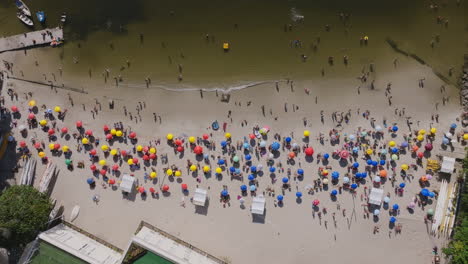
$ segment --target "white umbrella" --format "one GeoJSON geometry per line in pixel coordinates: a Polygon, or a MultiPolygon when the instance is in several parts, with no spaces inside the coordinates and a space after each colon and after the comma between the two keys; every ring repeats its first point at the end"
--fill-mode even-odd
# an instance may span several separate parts
{"type": "Polygon", "coordinates": [[[375,209],[373,214],[376,216],[378,216],[380,214],[380,210],[379,209],[375,209]]]}
{"type": "Polygon", "coordinates": [[[375,176],[374,178],[374,182],[379,183],[381,182],[381,178],[379,176],[375,176]]]}
{"type": "Polygon", "coordinates": [[[26,126],[24,125],[19,125],[18,128],[19,132],[20,131],[26,130],[26,126]]]}

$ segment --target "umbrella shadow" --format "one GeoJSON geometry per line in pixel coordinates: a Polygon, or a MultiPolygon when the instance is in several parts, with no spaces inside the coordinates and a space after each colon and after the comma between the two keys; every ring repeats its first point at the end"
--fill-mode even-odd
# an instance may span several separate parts
{"type": "Polygon", "coordinates": [[[310,138],[308,137],[303,137],[302,140],[303,143],[309,143],[310,142],[310,138]]]}
{"type": "Polygon", "coordinates": [[[302,202],[302,198],[298,197],[296,199],[296,203],[299,204],[303,203],[302,202]]]}
{"type": "Polygon", "coordinates": [[[169,191],[166,191],[162,192],[162,195],[165,197],[169,197],[171,194],[171,192],[169,191]]]}
{"type": "Polygon", "coordinates": [[[343,168],[347,166],[349,165],[347,164],[349,164],[347,159],[342,159],[339,161],[339,165],[343,168]]]}
{"type": "Polygon", "coordinates": [[[21,115],[22,116],[20,112],[16,112],[12,114],[13,119],[21,119],[21,115]]]}
{"type": "Polygon", "coordinates": [[[306,156],[305,159],[306,162],[311,163],[315,160],[314,159],[313,156],[306,156]]]}
{"type": "Polygon", "coordinates": [[[205,205],[203,206],[195,205],[195,209],[194,213],[202,215],[205,215],[205,217],[208,213],[209,201],[211,200],[207,199],[205,205]]]}
{"type": "Polygon", "coordinates": [[[376,223],[379,221],[379,216],[378,215],[374,215],[373,218],[373,222],[376,223]]]}
{"type": "Polygon", "coordinates": [[[195,159],[199,162],[203,161],[204,159],[203,155],[195,155],[195,159]]]}
{"type": "Polygon", "coordinates": [[[395,223],[393,222],[389,222],[389,226],[388,224],[389,229],[393,229],[395,227],[395,223]]]}
{"type": "Polygon", "coordinates": [[[431,152],[426,150],[425,152],[424,150],[424,156],[426,159],[431,157],[431,152]]]}
{"type": "Polygon", "coordinates": [[[332,202],[336,202],[337,200],[337,196],[335,195],[330,195],[330,198],[332,202]]]}

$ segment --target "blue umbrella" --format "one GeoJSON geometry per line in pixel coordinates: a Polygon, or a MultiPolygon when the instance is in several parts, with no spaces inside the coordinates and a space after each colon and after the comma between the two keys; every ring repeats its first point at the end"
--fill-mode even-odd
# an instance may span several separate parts
{"type": "Polygon", "coordinates": [[[362,172],[361,174],[361,178],[366,178],[367,176],[367,172],[362,172]]]}
{"type": "Polygon", "coordinates": [[[231,166],[229,169],[231,173],[234,173],[236,169],[235,167],[231,166]]]}
{"type": "Polygon", "coordinates": [[[219,166],[220,165],[224,165],[225,164],[225,160],[221,159],[219,160],[218,161],[219,166]]]}
{"type": "Polygon", "coordinates": [[[395,223],[397,219],[396,218],[392,216],[390,219],[390,223],[395,223]]]}
{"type": "Polygon", "coordinates": [[[9,135],[7,140],[10,142],[12,142],[16,139],[14,137],[10,135],[10,137],[9,135]]]}
{"type": "Polygon", "coordinates": [[[407,185],[404,183],[400,183],[399,186],[401,188],[403,188],[407,185]]]}
{"type": "Polygon", "coordinates": [[[444,137],[442,140],[442,143],[445,145],[449,144],[450,140],[449,139],[444,137]]]}
{"type": "Polygon", "coordinates": [[[96,181],[92,178],[88,178],[87,181],[87,183],[91,185],[92,184],[96,181]]]}
{"type": "Polygon", "coordinates": [[[273,173],[276,171],[276,168],[274,167],[270,167],[269,170],[272,174],[273,173]]]}
{"type": "Polygon", "coordinates": [[[382,155],[386,155],[387,154],[387,150],[386,149],[382,149],[381,152],[382,155]]]}
{"type": "Polygon", "coordinates": [[[428,196],[431,198],[434,198],[435,197],[435,193],[433,192],[429,192],[428,196]]]}
{"type": "Polygon", "coordinates": [[[430,191],[427,189],[425,188],[421,190],[420,194],[426,197],[429,196],[430,191]]]}
{"type": "Polygon", "coordinates": [[[457,124],[453,123],[449,126],[453,129],[457,128],[457,124]]]}
{"type": "Polygon", "coordinates": [[[283,195],[278,195],[277,198],[277,200],[281,202],[281,200],[282,202],[284,198],[283,195]]]}
{"type": "Polygon", "coordinates": [[[376,161],[372,161],[372,166],[374,166],[374,167],[378,165],[378,162],[376,161]]]}
{"type": "Polygon", "coordinates": [[[402,142],[401,147],[405,147],[404,148],[408,147],[409,143],[407,141],[403,141],[405,142],[402,142]]]}
{"type": "Polygon", "coordinates": [[[245,155],[245,159],[248,161],[250,161],[252,157],[250,156],[252,155],[249,154],[245,155]]]}
{"type": "Polygon", "coordinates": [[[228,191],[227,190],[223,190],[222,192],[221,190],[221,196],[225,196],[223,197],[228,196],[228,191]]]}
{"type": "Polygon", "coordinates": [[[279,143],[275,141],[275,143],[274,141],[271,145],[272,150],[278,150],[280,147],[280,143],[279,143]]]}
{"type": "Polygon", "coordinates": [[[358,147],[354,147],[353,149],[353,153],[358,153],[359,152],[359,148],[358,147]]]}
{"type": "Polygon", "coordinates": [[[240,174],[241,172],[242,171],[238,168],[235,169],[235,174],[240,174]]]}
{"type": "Polygon", "coordinates": [[[257,171],[257,167],[255,166],[251,166],[250,170],[252,170],[250,171],[255,173],[257,171]]]}
{"type": "Polygon", "coordinates": [[[394,147],[391,149],[392,153],[398,153],[398,148],[394,147]]]}
{"type": "Polygon", "coordinates": [[[254,180],[255,176],[254,178],[254,175],[250,174],[248,177],[249,182],[250,181],[254,180]]]}
{"type": "Polygon", "coordinates": [[[246,150],[247,149],[251,146],[247,143],[244,143],[243,146],[246,150]]]}
{"type": "Polygon", "coordinates": [[[357,178],[361,178],[362,176],[363,175],[359,172],[355,174],[356,179],[357,178]]]}
{"type": "Polygon", "coordinates": [[[292,139],[290,138],[292,137],[286,137],[285,140],[287,143],[290,143],[292,139]]]}
{"type": "Polygon", "coordinates": [[[227,146],[227,142],[225,141],[221,141],[221,143],[220,143],[223,148],[227,146]]]}
{"type": "Polygon", "coordinates": [[[297,174],[302,175],[304,174],[304,170],[302,169],[298,169],[297,172],[297,174]]]}
{"type": "Polygon", "coordinates": [[[330,194],[333,196],[336,196],[338,193],[338,191],[336,190],[332,190],[330,194]]]}
{"type": "Polygon", "coordinates": [[[394,204],[393,206],[393,210],[398,210],[399,209],[399,205],[398,204],[394,204]]]}
{"type": "Polygon", "coordinates": [[[372,165],[372,160],[369,159],[366,161],[367,165],[372,165]]]}
{"type": "Polygon", "coordinates": [[[296,197],[298,198],[302,197],[302,193],[300,192],[296,192],[296,197]]]}
{"type": "Polygon", "coordinates": [[[357,162],[353,163],[353,167],[356,168],[360,167],[359,166],[359,164],[360,163],[357,162]]]}
{"type": "Polygon", "coordinates": [[[351,186],[352,189],[355,189],[359,186],[355,183],[353,183],[351,186]]]}
{"type": "Polygon", "coordinates": [[[393,126],[392,129],[393,132],[397,132],[398,130],[398,126],[393,126]]]}
{"type": "Polygon", "coordinates": [[[385,204],[386,202],[387,204],[390,202],[390,198],[387,196],[385,196],[383,200],[385,204]]]}
{"type": "Polygon", "coordinates": [[[287,177],[283,177],[282,180],[283,183],[288,183],[289,179],[287,177]]]}
{"type": "Polygon", "coordinates": [[[50,114],[54,113],[53,112],[52,109],[47,109],[47,113],[50,114]]]}
{"type": "Polygon", "coordinates": [[[205,160],[208,160],[209,159],[209,155],[208,154],[204,154],[203,156],[205,160]]]}
{"type": "Polygon", "coordinates": [[[241,191],[246,191],[247,190],[247,186],[245,185],[241,185],[240,187],[241,191]]]}
{"type": "Polygon", "coordinates": [[[260,147],[262,148],[266,147],[266,142],[265,141],[261,141],[259,144],[260,147]]]}
{"type": "Polygon", "coordinates": [[[335,171],[333,171],[331,177],[332,175],[332,179],[338,179],[339,177],[339,172],[335,171]]]}
{"type": "Polygon", "coordinates": [[[384,160],[380,160],[379,163],[382,167],[383,166],[386,164],[386,161],[384,160]]]}
{"type": "Polygon", "coordinates": [[[327,153],[325,153],[323,157],[326,159],[328,159],[330,155],[327,153]]]}
{"type": "Polygon", "coordinates": [[[250,185],[250,191],[256,191],[256,186],[254,185],[250,185]]]}

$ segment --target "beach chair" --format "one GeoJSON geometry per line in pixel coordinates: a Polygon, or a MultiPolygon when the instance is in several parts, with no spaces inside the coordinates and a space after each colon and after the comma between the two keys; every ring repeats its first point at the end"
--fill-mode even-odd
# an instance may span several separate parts
{"type": "Polygon", "coordinates": [[[254,214],[263,215],[265,210],[265,199],[263,195],[259,195],[258,197],[254,197],[252,201],[251,209],[251,213],[254,214]]]}
{"type": "Polygon", "coordinates": [[[204,206],[206,205],[207,195],[207,191],[203,189],[197,188],[195,191],[193,199],[193,203],[197,206],[204,206]]]}

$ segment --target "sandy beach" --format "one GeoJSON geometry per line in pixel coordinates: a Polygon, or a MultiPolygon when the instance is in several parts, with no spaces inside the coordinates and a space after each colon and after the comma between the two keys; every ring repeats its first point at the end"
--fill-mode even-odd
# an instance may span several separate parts
{"type": "MultiPolygon", "coordinates": [[[[405,207],[422,191],[418,179],[427,173],[420,165],[406,171],[413,176],[404,180],[400,175],[401,165],[417,163],[410,150],[395,161],[396,186],[405,181],[404,194],[398,197],[390,179],[381,185],[385,194],[390,193],[389,208],[382,207],[377,221],[365,213],[366,204],[364,192],[371,189],[376,172],[370,173],[354,192],[345,189],[332,200],[330,192],[342,186],[348,165],[358,161],[360,173],[366,166],[366,159],[381,160],[376,152],[364,159],[365,148],[360,150],[355,160],[341,167],[339,159],[331,157],[333,152],[342,149],[345,137],[360,130],[375,131],[370,121],[383,128],[384,138],[377,141],[378,148],[394,140],[399,146],[404,140],[404,135],[415,137],[412,131],[437,129],[430,157],[436,159],[444,135],[455,122],[461,111],[457,88],[443,83],[430,69],[409,58],[397,55],[400,64],[395,68],[390,61],[376,61],[379,70],[368,79],[376,79],[372,90],[370,81],[363,82],[355,77],[340,78],[339,74],[327,73],[324,79],[316,78],[309,81],[279,80],[277,91],[274,81],[242,90],[231,92],[229,103],[221,102],[221,92],[174,92],[151,87],[129,88],[123,83],[116,87],[111,81],[104,85],[101,78],[70,78],[62,81],[84,88],[89,94],[82,94],[60,89],[9,79],[2,92],[7,110],[17,105],[22,117],[16,120],[18,126],[27,122],[29,100],[35,99],[39,108],[38,120],[43,119],[42,105],[54,110],[55,105],[67,110],[65,119],[56,121],[56,143],[69,146],[72,152],[73,172],[66,168],[64,155],[54,157],[48,147],[48,135],[40,127],[28,131],[28,136],[23,138],[16,128],[11,129],[17,141],[25,141],[33,157],[40,160],[31,142],[32,137],[44,142],[47,158],[61,169],[51,197],[65,207],[65,220],[69,217],[71,209],[77,204],[81,207],[80,216],[72,223],[121,248],[125,248],[138,223],[143,220],[181,238],[233,263],[308,263],[313,262],[392,263],[403,260],[409,263],[431,263],[431,248],[443,246],[447,240],[430,235],[424,220],[429,208],[435,209],[436,199],[422,209],[418,205],[411,214],[405,207]],[[244,197],[245,207],[237,200],[241,184],[249,185],[248,172],[242,171],[242,178],[230,177],[231,155],[223,154],[220,142],[226,139],[222,127],[225,121],[234,146],[252,133],[253,126],[270,127],[266,142],[270,147],[277,132],[281,137],[280,143],[283,147],[283,138],[290,137],[300,148],[292,166],[287,163],[289,151],[280,149],[279,156],[274,158],[275,176],[271,177],[267,164],[268,154],[257,158],[252,148],[252,165],[263,164],[263,176],[257,175],[257,195],[264,193],[266,198],[266,215],[263,223],[254,222],[249,209],[252,198],[250,192],[244,197]],[[131,171],[125,159],[120,165],[121,173],[131,173],[146,190],[147,196],[137,194],[134,200],[123,198],[121,190],[104,182],[102,176],[95,177],[91,171],[88,151],[77,151],[78,140],[61,138],[59,130],[67,126],[70,135],[77,132],[75,121],[82,121],[84,130],[91,130],[100,143],[96,148],[99,159],[105,159],[109,167],[113,165],[112,157],[105,158],[101,146],[105,144],[114,149],[126,150],[141,162],[139,170],[131,171]],[[212,176],[206,177],[201,169],[194,176],[186,170],[187,160],[196,161],[187,142],[189,136],[201,137],[206,133],[215,144],[216,151],[203,146],[204,153],[209,155],[209,165],[201,161],[200,166],[210,165],[212,176]],[[136,131],[138,141],[135,145],[116,141],[106,143],[103,125],[111,126],[121,121],[126,132],[136,131]],[[338,171],[341,177],[336,185],[331,183],[309,194],[305,187],[322,178],[318,170],[330,165],[329,172],[338,171]],[[198,214],[190,200],[197,185],[208,190],[210,201],[206,214],[198,214]],[[157,150],[157,165],[144,166],[141,153],[132,154],[132,148],[138,145],[147,146],[151,143],[157,150]],[[176,154],[165,138],[169,132],[176,138],[185,138],[183,155],[176,154]],[[314,150],[313,161],[307,161],[303,150],[303,130],[310,131],[309,144],[314,150]],[[389,224],[390,212],[394,203],[400,206],[396,224],[401,224],[402,230],[399,234],[389,224]],[[332,118],[334,112],[347,114],[349,110],[349,122],[338,128],[332,118]],[[218,155],[227,160],[226,169],[219,178],[214,174],[218,155]],[[182,177],[166,177],[164,169],[172,165],[179,167],[182,177]],[[338,129],[341,140],[339,144],[331,145],[329,133],[330,129],[338,129]],[[223,186],[227,187],[231,198],[229,203],[219,202],[223,186]],[[384,118],[389,127],[397,125],[399,129],[392,138],[384,125],[384,118]],[[290,188],[282,191],[282,178],[289,175],[290,188]],[[11,89],[18,94],[18,100],[10,100],[6,89],[11,89]],[[153,198],[148,191],[152,186],[160,192],[159,198],[153,198]],[[222,128],[213,132],[210,124],[217,119],[222,128]],[[152,169],[158,174],[155,180],[144,178],[152,169]],[[85,180],[91,177],[95,179],[96,187],[92,190],[85,180]],[[325,165],[316,155],[331,154],[325,165]],[[169,193],[163,194],[159,187],[165,184],[169,185],[169,193]],[[188,194],[181,191],[181,183],[188,184],[188,194]],[[296,177],[296,171],[303,168],[304,177],[296,177]],[[165,154],[168,159],[168,164],[161,164],[161,158],[165,154]],[[86,164],[82,170],[76,166],[80,160],[86,164]],[[321,201],[317,208],[313,208],[312,203],[316,199],[321,201]],[[299,190],[303,195],[299,202],[295,195],[299,190]],[[324,138],[323,145],[317,140],[321,132],[324,138]],[[114,109],[109,109],[109,100],[114,100],[114,109]],[[411,131],[407,125],[407,117],[411,117],[411,131]],[[96,195],[100,196],[98,204],[91,199],[96,195]],[[279,203],[277,197],[281,193],[284,201],[279,203]],[[275,189],[274,195],[267,192],[267,188],[275,189]],[[424,88],[417,84],[423,78],[424,88]],[[432,120],[433,115],[438,115],[438,121],[432,120]],[[70,105],[69,94],[72,98],[74,106],[70,105]],[[446,103],[441,101],[443,97],[450,100],[446,103]],[[362,117],[369,110],[369,118],[362,117]],[[385,90],[391,82],[391,91],[385,90]]],[[[27,73],[29,79],[41,80],[42,72],[34,70],[37,66],[25,64],[28,59],[19,52],[6,55],[6,60],[15,61],[14,76],[19,77],[19,69],[27,73]]],[[[236,150],[240,167],[246,164],[244,150],[236,150]]],[[[429,190],[438,190],[439,183],[435,176],[430,182],[429,190]]],[[[41,69],[54,69],[46,62],[41,62],[41,69]]],[[[45,170],[43,163],[37,167],[38,176],[45,170]]],[[[119,177],[107,173],[108,178],[119,181],[119,177]]],[[[355,75],[360,76],[356,66],[355,75]]],[[[421,148],[428,142],[425,138],[421,148]]],[[[261,141],[256,139],[254,147],[261,141]]],[[[387,163],[392,159],[386,155],[387,163]]]]}

